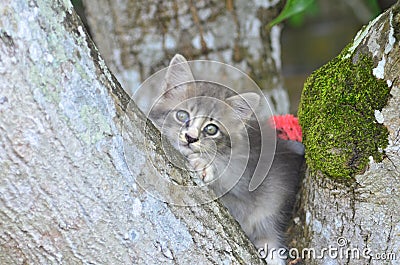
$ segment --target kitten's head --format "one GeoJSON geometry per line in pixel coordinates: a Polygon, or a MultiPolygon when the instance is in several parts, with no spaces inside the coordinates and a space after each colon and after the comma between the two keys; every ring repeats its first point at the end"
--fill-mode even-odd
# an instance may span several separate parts
{"type": "Polygon", "coordinates": [[[223,85],[205,81],[195,81],[187,61],[181,55],[176,55],[171,62],[166,74],[163,86],[164,93],[153,107],[150,113],[150,117],[166,138],[186,157],[197,152],[206,158],[209,162],[226,163],[234,151],[244,145],[248,145],[248,138],[246,128],[246,124],[249,120],[254,118],[253,109],[259,105],[260,96],[255,93],[248,93],[238,94],[223,85]]]}

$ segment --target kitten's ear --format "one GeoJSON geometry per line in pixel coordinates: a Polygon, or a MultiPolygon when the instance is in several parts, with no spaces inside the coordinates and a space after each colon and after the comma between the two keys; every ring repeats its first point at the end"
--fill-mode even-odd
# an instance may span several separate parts
{"type": "Polygon", "coordinates": [[[165,80],[165,85],[164,89],[170,89],[180,84],[188,82],[193,82],[194,80],[193,74],[187,61],[182,55],[178,54],[176,54],[171,61],[166,73],[165,80]]]}
{"type": "Polygon", "coordinates": [[[235,111],[242,119],[249,119],[253,113],[253,110],[257,108],[259,106],[260,100],[260,96],[257,94],[253,92],[250,92],[246,93],[240,94],[227,98],[226,101],[235,111]]]}

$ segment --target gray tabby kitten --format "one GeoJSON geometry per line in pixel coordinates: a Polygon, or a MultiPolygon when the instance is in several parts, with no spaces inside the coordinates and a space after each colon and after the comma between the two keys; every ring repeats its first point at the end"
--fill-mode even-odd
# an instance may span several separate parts
{"type": "MultiPolygon", "coordinates": [[[[194,78],[186,59],[180,55],[176,55],[171,62],[164,81],[164,93],[150,112],[150,117],[163,134],[187,159],[192,169],[198,171],[200,178],[212,188],[233,216],[239,223],[244,231],[257,248],[264,248],[266,252],[272,248],[284,248],[283,239],[285,227],[290,217],[292,207],[299,182],[299,172],[303,162],[304,149],[302,143],[277,139],[275,129],[271,128],[267,121],[259,122],[255,119],[253,109],[259,105],[260,97],[257,93],[249,93],[237,94],[223,86],[212,82],[200,81],[193,82],[194,78]],[[249,191],[250,181],[254,175],[265,178],[257,189],[249,191]]],[[[284,259],[277,258],[277,251],[274,256],[268,254],[266,261],[270,264],[285,264],[284,259]]]]}

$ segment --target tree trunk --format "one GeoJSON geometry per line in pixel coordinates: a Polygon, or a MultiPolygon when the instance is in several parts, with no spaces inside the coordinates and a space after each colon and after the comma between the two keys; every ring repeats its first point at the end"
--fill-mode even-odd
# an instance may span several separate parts
{"type": "Polygon", "coordinates": [[[400,92],[399,88],[400,62],[400,1],[394,6],[364,27],[338,57],[312,74],[305,84],[298,116],[303,129],[303,138],[306,149],[307,162],[309,166],[301,196],[300,219],[297,226],[299,245],[305,248],[305,253],[311,253],[311,257],[305,254],[306,264],[398,264],[400,257],[400,120],[400,92]],[[322,254],[323,248],[337,249],[329,251],[322,254]],[[312,254],[314,249],[316,257],[312,254]]]}
{"type": "MultiPolygon", "coordinates": [[[[215,60],[237,67],[252,77],[273,103],[280,102],[271,107],[278,113],[287,113],[289,109],[289,101],[287,93],[283,88],[283,80],[281,74],[280,45],[280,38],[281,26],[276,26],[269,30],[267,25],[279,12],[284,1],[210,0],[192,1],[180,0],[166,1],[152,0],[104,1],[84,0],[85,11],[93,38],[108,65],[129,94],[133,94],[142,82],[156,71],[166,67],[171,59],[178,52],[190,60],[199,59],[215,60]]],[[[152,91],[142,91],[134,96],[140,107],[149,104],[148,99],[154,98],[152,91]]]]}
{"type": "MultiPolygon", "coordinates": [[[[193,264],[261,264],[253,247],[224,208],[217,202],[212,202],[199,207],[181,207],[162,202],[136,184],[135,179],[141,176],[150,179],[159,176],[194,185],[188,175],[169,165],[159,146],[160,141],[158,132],[148,123],[133,103],[127,108],[130,99],[107,68],[78,19],[69,1],[35,1],[9,0],[0,4],[0,164],[0,264],[193,264]]],[[[198,201],[175,189],[161,190],[160,194],[194,205],[198,201]]]]}

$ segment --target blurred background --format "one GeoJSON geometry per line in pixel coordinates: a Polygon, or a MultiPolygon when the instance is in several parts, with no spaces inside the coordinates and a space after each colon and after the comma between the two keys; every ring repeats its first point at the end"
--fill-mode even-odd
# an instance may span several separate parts
{"type": "MultiPolygon", "coordinates": [[[[304,82],[309,75],[315,70],[336,56],[352,39],[359,30],[371,20],[383,11],[388,8],[396,2],[395,0],[315,0],[306,10],[298,14],[283,22],[283,29],[281,33],[281,52],[283,85],[287,93],[290,104],[288,109],[289,113],[296,114],[304,82]]],[[[81,0],[72,0],[72,2],[83,21],[87,25],[85,17],[84,8],[81,0]]]]}
{"type": "Polygon", "coordinates": [[[284,27],[281,40],[282,50],[281,54],[282,58],[282,69],[284,78],[285,86],[288,91],[291,102],[290,107],[290,113],[296,113],[303,85],[307,77],[315,70],[339,54],[342,49],[351,41],[359,30],[371,20],[395,3],[395,0],[380,0],[376,1],[362,0],[317,0],[314,5],[304,13],[295,18],[284,22],[284,27]]]}

